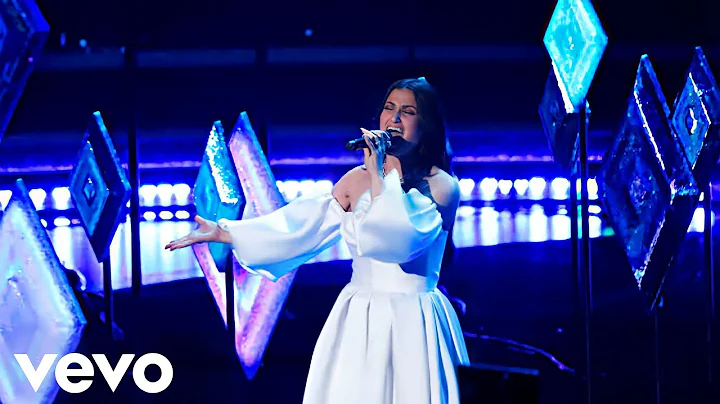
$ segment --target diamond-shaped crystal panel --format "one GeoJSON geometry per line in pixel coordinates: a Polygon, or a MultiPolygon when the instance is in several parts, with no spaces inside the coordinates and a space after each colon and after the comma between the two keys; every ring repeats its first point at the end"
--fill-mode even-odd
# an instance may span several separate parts
{"type": "MultiPolygon", "coordinates": [[[[238,177],[225,142],[224,131],[220,121],[216,121],[213,126],[208,137],[203,158],[194,187],[193,197],[198,215],[209,220],[216,221],[223,219],[236,220],[241,218],[244,201],[238,177]]],[[[229,259],[232,248],[228,244],[212,242],[207,244],[217,270],[224,272],[229,263],[229,259]]]]}
{"type": "MultiPolygon", "coordinates": [[[[562,95],[561,86],[553,68],[547,77],[544,93],[539,108],[539,113],[544,131],[554,156],[554,160],[566,174],[571,175],[576,172],[579,147],[579,115],[571,105],[565,103],[562,95]]],[[[586,115],[589,120],[590,110],[589,103],[586,102],[586,115]]]]}
{"type": "Polygon", "coordinates": [[[673,186],[676,194],[694,194],[697,190],[697,186],[690,169],[690,167],[680,142],[669,126],[670,111],[656,74],[648,56],[644,54],[641,58],[634,85],[633,98],[639,117],[646,127],[644,131],[656,151],[661,157],[663,169],[669,179],[673,180],[673,186]]]}
{"type": "Polygon", "coordinates": [[[620,129],[609,152],[604,159],[599,184],[601,188],[600,194],[614,231],[622,242],[638,286],[649,297],[651,308],[656,304],[666,272],[679,250],[692,218],[699,193],[688,163],[678,141],[670,129],[667,117],[668,108],[648,56],[642,56],[636,78],[633,93],[628,102],[628,108],[620,129]]]}
{"type": "Polygon", "coordinates": [[[559,0],[556,6],[544,36],[544,44],[552,60],[556,75],[559,79],[561,92],[568,111],[577,111],[583,104],[590,86],[608,42],[608,39],[590,0],[559,0]]]}
{"type": "Polygon", "coordinates": [[[701,48],[697,47],[685,77],[685,85],[676,98],[670,121],[671,126],[683,145],[687,156],[698,184],[707,184],[720,156],[720,95],[717,84],[708,62],[701,48]]]}
{"type": "MultiPolygon", "coordinates": [[[[250,274],[234,260],[234,268],[235,290],[238,297],[236,307],[236,350],[242,366],[248,378],[253,379],[260,365],[271,336],[295,277],[296,270],[274,282],[259,275],[250,274]]],[[[260,145],[247,113],[242,111],[236,122],[229,146],[247,203],[243,219],[266,215],[285,205],[285,201],[276,185],[276,181],[266,157],[260,145]]]]}
{"type": "Polygon", "coordinates": [[[54,366],[49,370],[48,375],[36,393],[32,388],[14,357],[15,354],[27,354],[36,367],[46,353],[55,353],[61,356],[76,350],[85,327],[86,321],[45,229],[40,220],[23,182],[18,180],[10,201],[0,221],[0,260],[3,264],[0,268],[0,401],[4,403],[45,403],[53,401],[59,390],[54,374],[54,366]]]}
{"type": "MultiPolygon", "coordinates": [[[[237,298],[234,310],[235,326],[235,342],[236,352],[248,379],[253,379],[261,363],[265,351],[295,276],[294,271],[274,283],[261,276],[248,273],[233,257],[233,265],[234,293],[237,298]]],[[[285,204],[265,155],[258,141],[247,114],[243,111],[238,118],[228,145],[246,202],[242,218],[246,219],[271,213],[285,204]]],[[[222,316],[226,320],[225,278],[213,267],[207,248],[202,245],[194,245],[193,248],[222,316]]]]}
{"type": "Polygon", "coordinates": [[[0,10],[0,141],[1,141],[24,89],[28,78],[32,71],[46,41],[50,28],[34,0],[15,0],[8,2],[4,2],[0,10]]]}
{"type": "Polygon", "coordinates": [[[121,222],[125,220],[127,213],[127,205],[130,198],[131,187],[125,171],[121,165],[116,151],[100,112],[95,112],[92,116],[85,134],[79,154],[70,177],[70,193],[74,204],[78,210],[85,231],[98,261],[102,262],[108,258],[110,245],[121,222]]]}

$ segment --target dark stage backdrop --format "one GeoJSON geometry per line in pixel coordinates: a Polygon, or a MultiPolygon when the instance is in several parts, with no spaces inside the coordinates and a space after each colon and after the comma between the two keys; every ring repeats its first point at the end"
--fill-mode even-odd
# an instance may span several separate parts
{"type": "MultiPolygon", "coordinates": [[[[213,119],[234,119],[239,110],[248,110],[252,116],[268,118],[268,124],[361,125],[374,115],[384,90],[394,79],[424,75],[441,90],[450,127],[483,126],[503,124],[539,124],[536,111],[550,63],[541,41],[555,1],[491,2],[398,2],[284,1],[232,2],[213,0],[202,2],[69,0],[65,2],[40,2],[53,30],[37,72],[32,77],[9,130],[10,135],[82,128],[91,110],[101,109],[113,126],[124,126],[127,106],[127,79],[122,70],[120,48],[132,43],[138,51],[156,51],[153,68],[142,69],[136,77],[140,128],[189,127],[206,128],[213,119]],[[183,57],[194,62],[178,68],[178,51],[232,50],[245,50],[248,60],[228,66],[199,66],[198,60],[219,64],[226,56],[206,54],[183,57]],[[342,55],[363,61],[337,61],[342,55]],[[79,48],[81,39],[87,40],[86,48],[79,48]]],[[[597,3],[596,7],[611,41],[591,91],[594,125],[611,128],[617,124],[630,91],[640,54],[650,53],[669,99],[673,99],[683,82],[681,75],[691,59],[692,46],[704,45],[711,62],[720,61],[714,45],[720,44],[720,31],[714,28],[713,16],[720,15],[718,1],[706,0],[660,3],[648,0],[597,3]]]]}

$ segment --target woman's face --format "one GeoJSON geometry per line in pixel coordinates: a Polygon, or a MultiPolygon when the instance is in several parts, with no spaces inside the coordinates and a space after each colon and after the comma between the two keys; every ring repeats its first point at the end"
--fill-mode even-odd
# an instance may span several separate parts
{"type": "Polygon", "coordinates": [[[380,117],[380,129],[388,132],[393,136],[400,136],[407,142],[414,146],[419,143],[421,134],[419,128],[419,118],[416,100],[413,92],[408,89],[395,89],[389,95],[383,107],[380,117]]]}

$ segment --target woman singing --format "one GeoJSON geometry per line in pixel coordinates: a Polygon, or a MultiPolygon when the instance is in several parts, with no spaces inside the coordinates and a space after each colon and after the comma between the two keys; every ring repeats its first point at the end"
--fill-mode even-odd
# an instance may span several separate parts
{"type": "Polygon", "coordinates": [[[352,254],[353,278],[340,294],[316,343],[304,396],[304,404],[440,404],[461,402],[455,369],[458,364],[470,364],[457,315],[449,301],[437,288],[443,256],[450,239],[460,195],[457,179],[451,175],[444,122],[435,90],[423,79],[405,79],[392,84],[385,97],[377,131],[361,130],[368,148],[364,149],[364,165],[350,170],[335,185],[331,194],[299,198],[269,215],[247,220],[213,222],[197,217],[199,228],[188,235],[168,244],[167,248],[173,250],[201,242],[222,242],[232,244],[236,258],[248,271],[276,280],[343,238],[352,254]]]}

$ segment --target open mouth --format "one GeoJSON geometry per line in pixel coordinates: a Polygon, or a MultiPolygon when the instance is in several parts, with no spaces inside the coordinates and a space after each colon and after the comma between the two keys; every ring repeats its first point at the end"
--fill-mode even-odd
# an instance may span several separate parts
{"type": "Polygon", "coordinates": [[[386,130],[389,134],[393,135],[395,134],[402,135],[403,132],[402,129],[395,127],[388,127],[386,130]]]}

